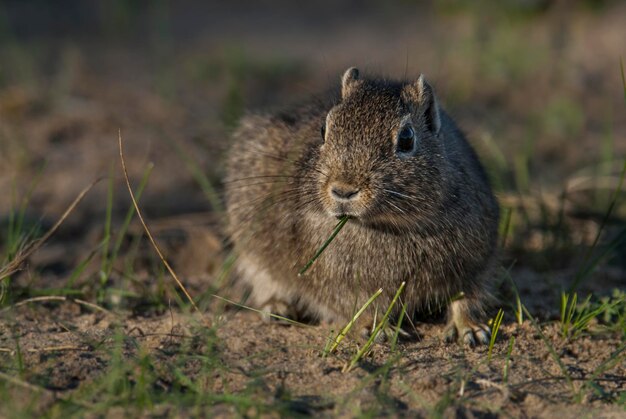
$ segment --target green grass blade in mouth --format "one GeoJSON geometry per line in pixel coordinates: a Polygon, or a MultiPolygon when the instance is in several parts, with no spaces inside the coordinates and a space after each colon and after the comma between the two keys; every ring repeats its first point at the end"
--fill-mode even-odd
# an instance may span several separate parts
{"type": "Polygon", "coordinates": [[[298,275],[300,276],[304,274],[312,265],[319,257],[322,253],[334,239],[350,218],[348,215],[344,215],[337,224],[329,237],[322,245],[315,254],[299,272],[298,275]]]}

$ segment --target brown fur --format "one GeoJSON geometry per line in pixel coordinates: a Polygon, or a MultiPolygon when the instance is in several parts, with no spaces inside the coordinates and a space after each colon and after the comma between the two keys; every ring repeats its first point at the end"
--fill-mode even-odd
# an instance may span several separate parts
{"type": "Polygon", "coordinates": [[[448,336],[461,336],[469,343],[488,340],[487,328],[478,323],[487,297],[497,238],[498,206],[483,170],[474,152],[448,115],[439,108],[433,90],[422,77],[412,83],[360,78],[357,69],[348,69],[342,79],[342,95],[329,104],[314,101],[279,115],[245,117],[233,137],[226,181],[226,194],[229,231],[238,259],[238,270],[243,280],[251,286],[254,303],[265,309],[287,308],[326,321],[346,321],[379,287],[384,290],[377,306],[385,308],[403,280],[407,283],[402,299],[411,315],[447,306],[453,296],[464,293],[464,298],[453,303],[449,313],[448,336]],[[328,237],[340,216],[346,214],[353,217],[305,275],[299,277],[298,272],[328,237]],[[403,154],[397,151],[398,134],[407,124],[412,127],[415,139],[413,151],[403,154]],[[351,199],[337,199],[333,192],[352,193],[351,199]],[[324,140],[319,129],[325,123],[324,140]]]}

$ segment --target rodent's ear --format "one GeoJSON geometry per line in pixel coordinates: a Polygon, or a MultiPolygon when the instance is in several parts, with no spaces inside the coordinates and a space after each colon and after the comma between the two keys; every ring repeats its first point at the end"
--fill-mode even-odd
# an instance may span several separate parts
{"type": "Polygon", "coordinates": [[[342,77],[342,98],[346,98],[355,88],[360,83],[359,78],[359,71],[356,67],[352,67],[347,69],[344,73],[342,77]]]}
{"type": "Polygon", "coordinates": [[[423,75],[421,74],[416,82],[406,86],[403,93],[408,96],[409,100],[416,103],[418,106],[418,111],[425,120],[428,127],[434,134],[438,134],[440,130],[441,126],[440,111],[437,99],[435,95],[432,87],[428,84],[423,75]]]}

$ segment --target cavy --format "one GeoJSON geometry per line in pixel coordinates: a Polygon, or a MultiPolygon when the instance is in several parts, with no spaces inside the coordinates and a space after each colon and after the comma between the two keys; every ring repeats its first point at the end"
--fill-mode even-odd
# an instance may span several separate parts
{"type": "MultiPolygon", "coordinates": [[[[468,344],[489,343],[489,329],[482,323],[495,263],[499,209],[485,173],[475,153],[453,121],[440,107],[431,86],[421,77],[412,83],[360,77],[358,69],[349,68],[341,79],[341,92],[328,105],[317,99],[275,115],[246,116],[233,136],[225,183],[229,234],[238,258],[236,264],[238,274],[251,288],[251,298],[258,307],[276,313],[317,319],[329,322],[345,322],[379,287],[385,290],[376,303],[385,310],[403,280],[406,286],[401,298],[408,314],[414,317],[424,312],[447,307],[449,319],[444,333],[449,341],[460,338],[468,344]],[[297,274],[328,238],[340,217],[349,216],[349,221],[326,250],[303,276],[297,274]]],[[[373,309],[363,321],[373,320],[373,309]]],[[[397,304],[395,317],[401,312],[397,304]]]]}

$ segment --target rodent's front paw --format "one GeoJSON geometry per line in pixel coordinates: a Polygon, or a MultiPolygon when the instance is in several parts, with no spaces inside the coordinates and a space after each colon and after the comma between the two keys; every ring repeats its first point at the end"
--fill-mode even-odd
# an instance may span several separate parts
{"type": "Polygon", "coordinates": [[[451,303],[449,307],[449,319],[444,331],[445,341],[448,343],[452,343],[458,340],[462,340],[466,344],[473,347],[477,344],[489,344],[491,336],[491,331],[487,325],[477,322],[472,319],[467,301],[461,299],[451,303]]]}
{"type": "Polygon", "coordinates": [[[295,317],[290,305],[285,301],[277,299],[272,299],[261,306],[260,312],[262,318],[264,322],[269,322],[273,320],[278,321],[282,321],[281,317],[282,318],[291,318],[295,317]]]}
{"type": "Polygon", "coordinates": [[[466,344],[473,347],[478,343],[487,345],[490,341],[491,335],[491,331],[487,325],[479,323],[468,322],[459,328],[454,322],[450,322],[446,327],[444,333],[446,343],[452,343],[460,339],[466,344]]]}

